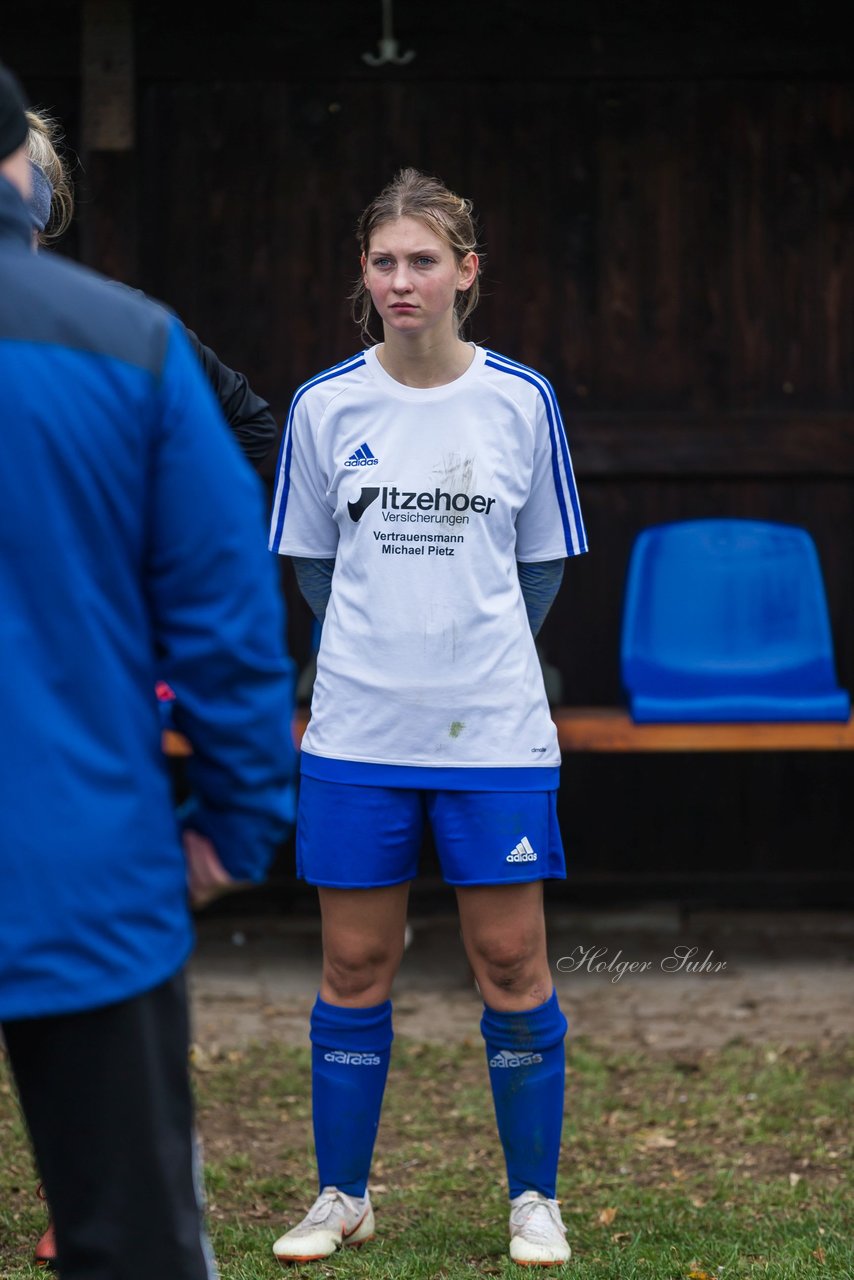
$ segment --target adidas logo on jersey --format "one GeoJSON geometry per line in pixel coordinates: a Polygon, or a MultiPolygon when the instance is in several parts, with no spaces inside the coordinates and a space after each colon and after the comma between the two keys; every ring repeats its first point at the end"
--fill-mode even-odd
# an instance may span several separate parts
{"type": "Polygon", "coordinates": [[[528,836],[524,836],[511,853],[506,857],[506,861],[510,863],[531,862],[536,861],[538,856],[533,849],[527,837],[528,836]]]}
{"type": "Polygon", "coordinates": [[[324,1060],[331,1063],[355,1066],[369,1066],[380,1065],[380,1058],[376,1053],[366,1052],[355,1052],[339,1050],[332,1050],[324,1054],[324,1060]]]}
{"type": "Polygon", "coordinates": [[[344,465],[348,467],[356,467],[373,466],[378,464],[378,460],[372,453],[366,441],[347,459],[344,465]]]}
{"type": "Polygon", "coordinates": [[[517,1053],[507,1050],[501,1050],[489,1060],[489,1066],[495,1068],[515,1068],[539,1064],[543,1061],[542,1054],[533,1052],[517,1053]]]}

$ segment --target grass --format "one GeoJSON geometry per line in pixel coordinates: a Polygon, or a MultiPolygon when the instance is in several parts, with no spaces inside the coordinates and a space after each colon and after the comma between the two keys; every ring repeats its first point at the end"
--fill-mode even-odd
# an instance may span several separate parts
{"type": "MultiPolygon", "coordinates": [[[[618,1055],[577,1042],[569,1050],[566,1137],[559,1187],[574,1257],[563,1274],[582,1280],[773,1280],[854,1280],[850,1133],[854,1044],[782,1049],[738,1045],[693,1056],[618,1055]]],[[[461,1280],[467,1277],[525,1275],[506,1260],[506,1195],[480,1044],[444,1048],[398,1041],[371,1180],[380,1234],[374,1242],[323,1263],[288,1269],[292,1279],[344,1277],[354,1280],[461,1280]]],[[[193,1053],[200,1127],[205,1147],[211,1229],[224,1280],[262,1280],[283,1274],[269,1252],[273,1238],[303,1213],[314,1190],[306,1051],[266,1045],[212,1059],[193,1053]]],[[[35,1178],[8,1075],[0,1073],[0,1276],[7,1280],[44,1275],[27,1262],[43,1223],[43,1210],[33,1196],[35,1178]]]]}

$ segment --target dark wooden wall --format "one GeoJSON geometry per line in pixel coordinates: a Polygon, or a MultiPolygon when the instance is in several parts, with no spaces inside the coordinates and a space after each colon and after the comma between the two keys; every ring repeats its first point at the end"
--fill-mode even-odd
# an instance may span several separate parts
{"type": "MultiPolygon", "coordinates": [[[[618,646],[623,581],[631,540],[648,523],[715,514],[777,519],[805,525],[816,538],[827,582],[841,681],[854,690],[854,255],[852,251],[854,108],[848,36],[826,8],[801,4],[748,11],[736,3],[567,4],[559,0],[396,1],[394,22],[401,49],[417,53],[407,66],[370,68],[360,55],[378,48],[380,3],[250,0],[218,26],[203,4],[90,0],[42,5],[38,33],[19,16],[0,47],[37,102],[54,107],[83,158],[78,226],[65,249],[165,300],[283,414],[298,382],[357,348],[345,298],[356,268],[355,218],[401,163],[433,171],[476,202],[485,248],[484,295],[471,336],[540,368],[555,384],[566,417],[591,543],[591,554],[568,567],[565,587],[542,636],[545,653],[561,672],[566,702],[619,701],[618,646]],[[132,47],[133,147],[112,149],[85,133],[84,95],[102,91],[104,112],[121,112],[98,79],[111,71],[90,54],[112,22],[120,48],[132,47]]],[[[853,766],[838,758],[569,759],[561,795],[562,819],[579,886],[750,898],[854,894],[849,848],[854,808],[853,766]]],[[[305,657],[310,624],[285,570],[293,647],[305,657]]]]}

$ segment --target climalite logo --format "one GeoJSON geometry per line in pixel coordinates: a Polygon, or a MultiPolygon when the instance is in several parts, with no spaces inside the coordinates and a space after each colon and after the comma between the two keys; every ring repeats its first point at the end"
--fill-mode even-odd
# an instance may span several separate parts
{"type": "Polygon", "coordinates": [[[357,449],[350,456],[343,464],[347,467],[362,467],[378,465],[378,460],[372,453],[366,441],[357,449]]]}
{"type": "Polygon", "coordinates": [[[478,494],[471,495],[464,492],[451,493],[438,488],[425,491],[411,491],[392,486],[362,487],[359,499],[355,502],[348,502],[348,510],[352,521],[358,522],[367,508],[379,498],[384,520],[390,521],[437,522],[446,523],[467,523],[470,513],[489,516],[496,501],[494,497],[478,494]]]}

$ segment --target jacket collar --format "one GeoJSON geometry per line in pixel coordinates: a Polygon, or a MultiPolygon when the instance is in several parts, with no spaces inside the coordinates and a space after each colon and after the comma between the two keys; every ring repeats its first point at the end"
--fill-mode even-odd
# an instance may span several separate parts
{"type": "Polygon", "coordinates": [[[5,241],[19,240],[28,248],[32,248],[32,224],[27,205],[17,188],[7,179],[0,174],[0,240],[5,241]]]}

